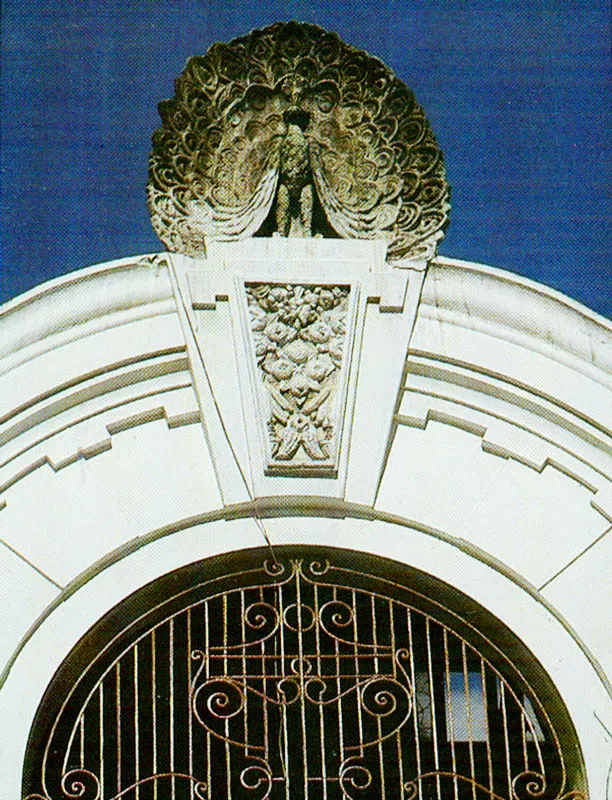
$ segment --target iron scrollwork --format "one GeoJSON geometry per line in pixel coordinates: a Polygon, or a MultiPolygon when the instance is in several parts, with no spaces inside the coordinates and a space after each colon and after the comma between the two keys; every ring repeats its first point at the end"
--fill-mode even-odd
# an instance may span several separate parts
{"type": "Polygon", "coordinates": [[[527,686],[507,677],[464,638],[420,610],[376,590],[368,577],[321,559],[269,560],[220,591],[192,601],[159,621],[104,668],[101,679],[86,691],[85,702],[75,706],[62,738],[50,738],[46,746],[42,779],[25,794],[25,800],[159,800],[171,790],[176,800],[280,800],[289,796],[316,800],[379,800],[382,795],[403,800],[464,800],[586,800],[586,794],[570,782],[554,729],[535,695],[522,695],[527,686]],[[480,732],[471,717],[484,714],[480,732]],[[460,692],[453,695],[453,680],[460,692]]]}
{"type": "MultiPolygon", "coordinates": [[[[350,798],[350,787],[372,782],[372,774],[363,762],[368,751],[397,735],[410,718],[413,706],[413,687],[406,668],[407,651],[386,643],[360,642],[356,621],[347,605],[339,602],[306,602],[303,596],[309,583],[313,585],[327,572],[329,565],[314,562],[305,567],[300,561],[291,564],[291,578],[282,585],[284,602],[278,616],[279,623],[274,636],[254,643],[244,643],[240,658],[235,658],[235,649],[210,647],[206,654],[195,650],[191,657],[200,663],[191,688],[193,716],[207,733],[244,753],[246,758],[257,758],[262,769],[260,787],[275,781],[285,781],[296,769],[294,762],[303,762],[305,751],[324,747],[320,728],[333,725],[339,735],[343,718],[354,718],[356,736],[343,742],[343,757],[326,779],[328,792],[335,789],[350,798]],[[377,674],[361,673],[360,661],[364,655],[379,662],[377,674]],[[336,623],[344,635],[351,626],[351,640],[338,636],[325,617],[336,623]],[[266,741],[261,739],[261,730],[270,732],[266,741]],[[243,670],[247,662],[252,665],[250,670],[243,670]],[[280,768],[274,776],[273,763],[280,768]]],[[[310,773],[301,765],[304,786],[323,779],[310,773]]],[[[252,605],[242,611],[245,620],[253,615],[252,605]]]]}
{"type": "Polygon", "coordinates": [[[155,786],[160,793],[169,781],[182,782],[189,786],[192,793],[192,800],[210,800],[207,785],[197,777],[176,772],[160,773],[140,780],[110,796],[102,794],[100,780],[93,772],[83,769],[75,769],[67,772],[62,776],[59,796],[52,792],[48,794],[35,793],[27,795],[24,800],[87,800],[118,800],[132,796],[142,787],[155,786]]]}

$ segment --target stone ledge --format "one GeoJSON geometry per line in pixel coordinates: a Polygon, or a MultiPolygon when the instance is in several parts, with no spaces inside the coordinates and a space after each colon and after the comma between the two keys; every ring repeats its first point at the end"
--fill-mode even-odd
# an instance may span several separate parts
{"type": "Polygon", "coordinates": [[[56,433],[49,434],[43,441],[36,443],[0,467],[0,492],[4,492],[17,482],[47,463],[55,473],[81,459],[89,459],[112,448],[112,435],[152,421],[165,419],[169,429],[200,422],[200,413],[191,384],[187,382],[147,397],[135,398],[112,409],[106,409],[89,417],[82,417],[56,433]]]}
{"type": "Polygon", "coordinates": [[[405,399],[396,418],[398,424],[425,430],[430,421],[445,424],[468,432],[481,438],[481,449],[486,453],[522,464],[540,473],[547,467],[555,469],[594,493],[598,492],[598,486],[607,484],[606,478],[577,456],[529,429],[518,426],[511,420],[499,419],[487,414],[486,410],[469,408],[450,400],[413,393],[409,401],[405,399]]]}
{"type": "MultiPolygon", "coordinates": [[[[423,425],[428,403],[444,407],[445,402],[462,409],[458,416],[465,419],[471,412],[484,414],[490,421],[478,423],[488,429],[495,418],[508,422],[513,428],[522,429],[574,456],[597,472],[607,476],[612,470],[612,435],[602,426],[596,426],[578,412],[549,396],[482,370],[440,359],[435,356],[412,352],[408,359],[403,403],[406,408],[414,407],[418,419],[417,424],[423,425]]],[[[493,446],[495,440],[489,435],[488,439],[493,446]]],[[[541,456],[534,454],[535,461],[541,460],[541,456]]]]}
{"type": "Polygon", "coordinates": [[[93,266],[45,283],[0,307],[0,322],[5,332],[0,349],[0,374],[17,365],[59,346],[99,331],[137,320],[173,313],[175,304],[166,268],[152,262],[154,257],[139,256],[93,266]]]}
{"type": "Polygon", "coordinates": [[[608,520],[612,523],[612,482],[608,482],[599,489],[591,500],[591,505],[608,520]]]}
{"type": "Polygon", "coordinates": [[[420,315],[449,322],[455,325],[481,331],[518,344],[561,361],[565,360],[575,369],[582,369],[589,375],[600,373],[599,379],[609,382],[612,375],[612,323],[579,303],[548,287],[510,272],[481,264],[437,256],[430,264],[421,299],[420,315]]]}
{"type": "Polygon", "coordinates": [[[108,365],[102,369],[82,375],[75,375],[70,382],[57,385],[5,413],[0,425],[0,447],[5,447],[15,440],[23,441],[29,431],[38,430],[47,435],[56,427],[65,427],[67,418],[91,415],[91,408],[97,412],[143,396],[175,387],[178,381],[186,385],[190,383],[188,362],[184,352],[171,352],[161,354],[145,354],[138,358],[108,365]],[[182,372],[184,377],[177,377],[182,372]]]}

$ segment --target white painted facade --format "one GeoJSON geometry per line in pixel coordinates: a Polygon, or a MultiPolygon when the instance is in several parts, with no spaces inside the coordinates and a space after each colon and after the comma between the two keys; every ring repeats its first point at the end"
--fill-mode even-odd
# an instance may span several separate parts
{"type": "Polygon", "coordinates": [[[414,566],[451,584],[490,610],[522,639],[552,677],[574,723],[583,752],[592,800],[609,796],[612,753],[612,581],[612,325],[566,297],[511,274],[480,265],[446,259],[389,270],[381,243],[338,240],[255,240],[212,247],[205,262],[174,255],[125,259],[80,271],[44,285],[2,307],[0,314],[0,614],[0,800],[18,798],[28,732],[45,689],[71,648],[104,613],[153,578],[209,555],[270,543],[324,544],[378,554],[414,566]],[[265,474],[239,279],[262,280],[351,282],[356,304],[341,453],[336,477],[279,477],[265,474]]]}

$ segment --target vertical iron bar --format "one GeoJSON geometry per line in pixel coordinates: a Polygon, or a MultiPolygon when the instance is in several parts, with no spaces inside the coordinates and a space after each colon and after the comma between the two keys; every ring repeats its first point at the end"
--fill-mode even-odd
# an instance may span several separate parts
{"type": "MultiPolygon", "coordinates": [[[[190,605],[187,611],[187,651],[186,655],[187,661],[187,700],[188,706],[187,710],[188,730],[188,753],[189,775],[194,777],[193,750],[193,729],[191,700],[192,696],[192,662],[191,658],[192,646],[192,609],[190,605]]],[[[190,800],[194,799],[194,784],[190,780],[190,800]]]]}
{"type": "MultiPolygon", "coordinates": [[[[343,731],[342,718],[342,691],[340,661],[340,655],[338,639],[334,637],[335,660],[336,670],[336,680],[338,692],[338,701],[337,705],[338,709],[337,713],[338,721],[340,763],[342,764],[345,759],[345,755],[343,731]]],[[[337,602],[337,589],[334,585],[333,592],[333,600],[337,602]]]]}
{"type": "MultiPolygon", "coordinates": [[[[325,740],[325,732],[324,709],[323,704],[319,704],[318,708],[319,714],[320,744],[320,748],[322,769],[321,772],[323,792],[323,800],[327,800],[327,776],[326,763],[325,740]]],[[[318,675],[322,677],[322,658],[320,642],[319,589],[319,585],[315,583],[314,590],[315,635],[317,658],[317,665],[318,675]]]]}
{"type": "Polygon", "coordinates": [[[520,708],[521,733],[523,754],[524,769],[526,772],[529,768],[529,765],[527,747],[526,732],[525,717],[525,713],[524,704],[520,708]]]}
{"type": "MultiPolygon", "coordinates": [[[[286,800],[290,800],[290,773],[288,761],[289,749],[287,717],[287,709],[286,704],[281,701],[282,711],[282,727],[283,751],[281,755],[282,759],[283,775],[285,779],[285,794],[286,800]]],[[[280,676],[285,677],[286,673],[285,662],[285,649],[284,632],[285,628],[284,621],[284,607],[283,586],[281,583],[278,587],[280,630],[280,676]]]]}
{"type": "MultiPolygon", "coordinates": [[[[264,695],[261,702],[262,707],[263,727],[263,737],[264,757],[266,764],[269,764],[270,753],[269,752],[269,743],[268,741],[269,733],[267,707],[266,699],[268,690],[266,655],[266,642],[264,638],[260,643],[261,653],[262,694],[264,695]]],[[[263,586],[259,586],[259,592],[260,602],[264,602],[263,586]]]]}
{"type": "MultiPolygon", "coordinates": [[[[398,680],[396,657],[395,614],[395,608],[392,600],[388,598],[388,607],[390,626],[392,661],[392,673],[394,678],[398,680]]],[[[399,775],[399,785],[398,790],[401,792],[404,785],[403,768],[402,728],[402,725],[396,732],[396,741],[399,775]]],[[[413,705],[413,713],[416,712],[413,705]]]]}
{"type": "MultiPolygon", "coordinates": [[[[380,774],[381,778],[380,782],[381,800],[385,800],[386,794],[385,787],[384,764],[384,758],[382,736],[382,719],[380,715],[376,715],[377,727],[378,749],[380,774]]],[[[374,658],[374,671],[377,676],[380,672],[378,649],[377,627],[376,612],[376,599],[374,595],[370,593],[370,600],[372,624],[372,635],[374,658]]]]}
{"type": "Polygon", "coordinates": [[[99,685],[99,773],[101,797],[104,797],[104,716],[104,683],[102,680],[99,685]]]}
{"type": "MultiPolygon", "coordinates": [[[[228,641],[228,624],[227,626],[228,598],[227,593],[223,593],[223,609],[222,613],[223,633],[223,675],[228,676],[228,653],[227,649],[228,641]]],[[[224,725],[225,735],[225,750],[226,772],[226,779],[227,797],[231,798],[231,757],[229,741],[229,718],[225,717],[224,725]]]]}
{"type": "MultiPolygon", "coordinates": [[[[153,775],[157,775],[157,717],[156,664],[156,630],[154,627],[151,633],[151,645],[152,661],[151,666],[152,698],[152,753],[153,775]]],[[[153,780],[153,799],[157,800],[157,780],[153,780]]]]}
{"type": "Polygon", "coordinates": [[[242,675],[244,679],[245,689],[245,698],[243,718],[243,738],[245,746],[245,751],[247,755],[249,754],[248,741],[248,695],[246,687],[247,681],[246,654],[246,640],[245,617],[246,610],[245,607],[245,595],[244,590],[240,590],[240,606],[241,634],[242,640],[241,653],[242,675]]]}
{"type": "Polygon", "coordinates": [[[84,744],[85,737],[84,724],[84,711],[80,717],[79,728],[79,733],[80,755],[80,767],[84,768],[85,764],[84,759],[84,753],[85,749],[84,744]]]}
{"type": "MultiPolygon", "coordinates": [[[[135,763],[135,780],[137,784],[140,778],[139,747],[139,708],[138,685],[138,644],[135,644],[133,648],[134,670],[134,731],[135,739],[134,743],[135,763]]],[[[139,800],[140,794],[140,787],[136,784],[135,793],[135,800],[139,800]]]]}
{"type": "MultiPolygon", "coordinates": [[[[204,605],[204,618],[205,640],[204,658],[206,666],[205,671],[205,678],[209,681],[210,675],[210,661],[209,657],[210,645],[209,616],[209,601],[207,600],[204,605]]],[[[207,776],[207,783],[209,794],[213,798],[212,776],[211,759],[211,735],[207,730],[206,735],[206,750],[207,758],[206,762],[207,776]]]]}
{"type": "Polygon", "coordinates": [[[121,696],[121,669],[120,660],[116,664],[116,737],[117,759],[117,793],[121,793],[121,696]]]}
{"type": "Polygon", "coordinates": [[[504,682],[501,678],[499,682],[502,713],[504,738],[504,742],[506,762],[507,771],[508,787],[509,796],[512,797],[513,792],[512,787],[511,762],[510,755],[510,748],[505,693],[505,686],[504,682]]]}
{"type": "MultiPolygon", "coordinates": [[[[430,618],[426,616],[426,633],[427,655],[428,673],[430,693],[432,726],[432,734],[434,753],[434,758],[435,770],[439,772],[439,760],[436,712],[433,671],[431,643],[430,618]]],[[[436,780],[438,796],[440,796],[440,779],[437,775],[436,780]]]]}
{"type": "MultiPolygon", "coordinates": [[[[450,672],[448,645],[448,636],[447,629],[443,627],[443,638],[445,665],[445,672],[447,717],[449,730],[446,732],[450,741],[452,770],[456,776],[457,772],[455,742],[452,691],[452,684],[450,672]]],[[[456,800],[458,796],[458,782],[457,777],[453,778],[454,786],[454,795],[456,800]]]]}
{"type": "Polygon", "coordinates": [[[462,666],[464,682],[464,687],[466,703],[466,710],[468,726],[469,748],[470,768],[470,772],[472,780],[472,792],[474,800],[476,800],[476,791],[475,780],[476,782],[474,755],[473,732],[471,700],[471,696],[469,682],[469,675],[467,662],[465,641],[462,640],[462,666]]]}
{"type": "MultiPolygon", "coordinates": [[[[85,766],[85,712],[84,710],[78,723],[79,729],[79,762],[82,770],[85,766]]],[[[64,769],[66,769],[67,760],[65,758],[64,763],[64,769]]]]}
{"type": "Polygon", "coordinates": [[[484,711],[487,727],[486,743],[488,775],[490,792],[493,793],[494,789],[493,778],[492,758],[490,736],[489,713],[488,705],[487,686],[485,671],[485,662],[481,657],[480,661],[481,665],[481,677],[483,689],[484,707],[484,711]]]}
{"type": "Polygon", "coordinates": [[[309,787],[308,780],[308,761],[307,750],[306,727],[305,690],[304,674],[303,649],[302,609],[301,586],[301,573],[299,569],[296,573],[296,604],[297,618],[298,640],[299,673],[300,687],[300,709],[302,736],[302,750],[304,782],[304,800],[308,800],[309,787]]]}
{"type": "MultiPolygon", "coordinates": [[[[354,641],[354,651],[355,673],[357,677],[356,681],[359,685],[360,665],[359,666],[358,630],[358,620],[357,611],[356,592],[352,590],[352,608],[354,620],[354,633],[353,637],[354,641]]],[[[363,731],[363,726],[362,705],[361,703],[358,688],[357,693],[357,715],[360,747],[362,747],[364,738],[363,731]]]]}
{"type": "MultiPolygon", "coordinates": [[[[175,768],[174,757],[174,619],[170,617],[169,624],[169,662],[168,666],[169,672],[169,739],[170,761],[170,770],[173,774],[175,768]]],[[[171,794],[172,800],[175,800],[175,779],[173,775],[171,778],[171,794]]]]}
{"type": "MultiPolygon", "coordinates": [[[[406,608],[406,616],[407,630],[409,638],[408,647],[409,645],[411,677],[413,690],[413,699],[414,705],[413,712],[413,716],[415,739],[415,748],[417,776],[421,775],[421,765],[418,716],[416,705],[417,701],[417,688],[416,673],[414,659],[414,642],[412,630],[412,609],[406,608]]],[[[418,800],[422,800],[421,781],[417,778],[418,800]]]]}

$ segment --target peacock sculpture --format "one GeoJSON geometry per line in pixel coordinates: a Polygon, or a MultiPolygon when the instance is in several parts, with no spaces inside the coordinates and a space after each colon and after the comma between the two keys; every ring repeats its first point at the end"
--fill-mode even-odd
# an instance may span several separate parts
{"type": "Polygon", "coordinates": [[[149,168],[148,201],[154,228],[169,250],[195,256],[204,254],[206,239],[229,241],[257,235],[306,236],[317,235],[364,239],[383,238],[388,242],[388,259],[432,258],[448,220],[450,190],[446,181],[443,157],[422,110],[409,89],[380,60],[343,42],[338,36],[312,24],[278,23],[227,43],[215,43],[204,56],[192,57],[175,84],[175,97],[159,105],[163,125],[154,134],[149,168]]]}

